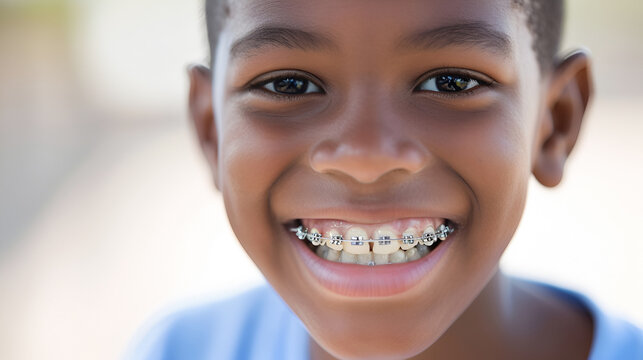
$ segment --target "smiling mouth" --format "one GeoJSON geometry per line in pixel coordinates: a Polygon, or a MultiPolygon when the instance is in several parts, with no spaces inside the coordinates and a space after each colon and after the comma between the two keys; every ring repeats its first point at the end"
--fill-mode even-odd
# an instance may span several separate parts
{"type": "Polygon", "coordinates": [[[455,231],[454,225],[448,219],[428,218],[410,218],[397,220],[388,223],[374,224],[356,224],[338,220],[304,219],[298,219],[291,223],[289,230],[294,233],[299,239],[306,242],[308,246],[318,257],[334,262],[372,266],[404,263],[414,261],[425,257],[447,239],[451,233],[455,231]]]}

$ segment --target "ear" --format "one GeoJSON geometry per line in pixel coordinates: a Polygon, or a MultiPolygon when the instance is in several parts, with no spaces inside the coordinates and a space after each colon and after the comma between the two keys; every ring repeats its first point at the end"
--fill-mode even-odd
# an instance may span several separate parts
{"type": "Polygon", "coordinates": [[[188,72],[190,84],[189,97],[189,109],[191,120],[194,126],[199,143],[213,174],[215,185],[219,190],[218,178],[217,133],[214,118],[212,91],[212,80],[211,71],[203,65],[189,65],[188,72]]]}
{"type": "Polygon", "coordinates": [[[559,61],[552,70],[545,95],[545,107],[540,120],[538,141],[535,161],[532,171],[537,180],[546,187],[554,187],[561,182],[565,163],[576,142],[592,91],[591,73],[589,55],[584,51],[577,51],[559,61]]]}

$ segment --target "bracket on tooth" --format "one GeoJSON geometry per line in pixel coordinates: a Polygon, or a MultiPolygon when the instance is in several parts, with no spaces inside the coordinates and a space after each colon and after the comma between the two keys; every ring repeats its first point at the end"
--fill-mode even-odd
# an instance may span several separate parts
{"type": "Polygon", "coordinates": [[[331,235],[330,243],[333,245],[342,245],[340,244],[344,241],[342,235],[333,235],[332,237],[331,235]]]}
{"type": "Polygon", "coordinates": [[[364,245],[364,243],[366,240],[362,238],[364,237],[358,236],[353,236],[355,237],[351,237],[351,245],[360,246],[364,245]]]}
{"type": "Polygon", "coordinates": [[[320,233],[314,232],[316,233],[309,233],[307,234],[307,238],[313,245],[318,246],[321,244],[322,234],[320,233]]]}
{"type": "Polygon", "coordinates": [[[391,244],[391,240],[390,236],[381,236],[377,241],[379,245],[389,245],[391,244]]]}
{"type": "Polygon", "coordinates": [[[290,230],[296,232],[296,236],[301,240],[302,240],[306,239],[307,235],[307,229],[303,228],[303,226],[298,226],[300,227],[292,229],[290,230]]]}
{"type": "Polygon", "coordinates": [[[344,240],[342,235],[334,235],[329,238],[323,236],[319,233],[308,233],[308,229],[301,226],[289,229],[301,240],[309,240],[314,246],[319,246],[323,240],[327,240],[331,245],[339,245],[346,241],[346,242],[350,241],[352,245],[362,245],[365,243],[373,243],[377,242],[381,245],[388,244],[392,241],[400,240],[405,244],[413,244],[416,240],[425,245],[430,246],[439,240],[444,241],[455,230],[452,228],[443,224],[441,224],[435,233],[425,233],[418,237],[414,237],[411,235],[406,235],[398,239],[392,239],[387,236],[380,239],[364,239],[361,237],[354,237],[349,240],[344,240]]]}
{"type": "Polygon", "coordinates": [[[453,232],[453,229],[447,227],[443,224],[441,225],[440,225],[436,234],[439,240],[444,241],[451,232],[453,232]]]}
{"type": "Polygon", "coordinates": [[[436,233],[432,232],[427,232],[422,235],[421,240],[424,245],[429,246],[433,245],[438,239],[438,237],[436,233]]]}

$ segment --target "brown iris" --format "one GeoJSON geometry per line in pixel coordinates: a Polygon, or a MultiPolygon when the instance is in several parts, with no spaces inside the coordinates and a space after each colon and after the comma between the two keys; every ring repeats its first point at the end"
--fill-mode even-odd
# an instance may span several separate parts
{"type": "Polygon", "coordinates": [[[286,77],[284,78],[278,79],[273,82],[274,90],[279,93],[286,94],[301,94],[305,93],[308,88],[309,83],[308,80],[295,78],[291,77],[286,77]]]}
{"type": "Polygon", "coordinates": [[[441,75],[436,77],[436,86],[438,90],[448,92],[454,92],[466,90],[472,80],[466,77],[455,75],[441,75]]]}

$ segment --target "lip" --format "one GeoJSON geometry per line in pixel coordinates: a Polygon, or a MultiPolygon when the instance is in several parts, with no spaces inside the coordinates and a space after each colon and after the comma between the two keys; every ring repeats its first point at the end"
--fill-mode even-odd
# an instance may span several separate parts
{"type": "Polygon", "coordinates": [[[410,290],[419,284],[436,266],[457,238],[457,232],[451,237],[424,257],[408,263],[371,266],[333,262],[320,258],[309,249],[305,242],[298,239],[293,233],[288,232],[289,240],[293,242],[297,255],[296,259],[309,275],[322,287],[338,295],[357,298],[362,297],[385,297],[400,294],[410,290]]]}
{"type": "Polygon", "coordinates": [[[464,211],[456,209],[452,209],[452,211],[445,211],[446,206],[443,205],[440,210],[432,208],[422,208],[385,206],[387,207],[373,206],[361,206],[352,204],[348,206],[344,204],[340,206],[324,206],[327,204],[317,203],[310,201],[312,205],[305,208],[292,208],[276,219],[283,224],[291,223],[296,219],[337,219],[348,223],[365,224],[375,224],[384,223],[406,218],[438,218],[447,219],[459,226],[465,226],[464,218],[460,214],[464,211]]]}

